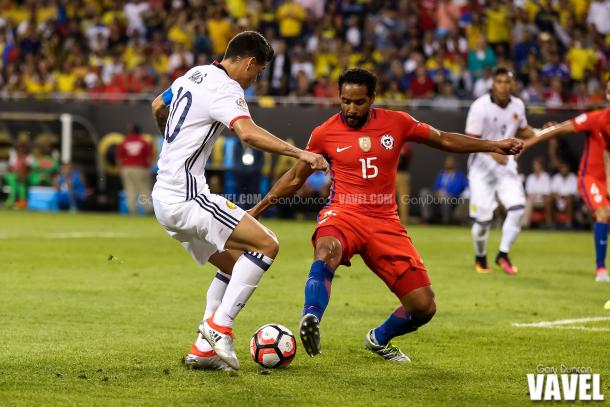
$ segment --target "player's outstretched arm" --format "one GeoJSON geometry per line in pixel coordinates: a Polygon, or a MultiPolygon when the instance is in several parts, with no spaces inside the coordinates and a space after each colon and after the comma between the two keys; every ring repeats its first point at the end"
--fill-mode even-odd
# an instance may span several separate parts
{"type": "Polygon", "coordinates": [[[156,97],[152,103],[152,109],[153,117],[158,128],[162,135],[165,133],[165,128],[168,120],[169,110],[165,104],[163,98],[162,94],[156,97]]]}
{"type": "Polygon", "coordinates": [[[254,207],[247,212],[251,215],[256,218],[262,214],[266,210],[277,202],[278,199],[291,196],[301,187],[312,173],[313,169],[303,161],[297,161],[294,166],[281,177],[272,187],[265,197],[254,207]]]}
{"type": "Polygon", "coordinates": [[[242,141],[258,149],[268,152],[275,153],[292,157],[297,158],[309,164],[313,170],[321,170],[326,171],[328,167],[328,163],[321,155],[307,151],[302,150],[280,139],[264,129],[255,124],[253,120],[248,117],[237,119],[233,125],[233,129],[240,139],[242,141]]]}
{"type": "Polygon", "coordinates": [[[440,150],[458,153],[489,152],[507,155],[514,155],[519,153],[523,147],[523,141],[512,138],[496,141],[484,140],[477,138],[468,136],[463,134],[440,131],[430,126],[430,133],[425,142],[427,145],[440,150]]]}
{"type": "Polygon", "coordinates": [[[573,122],[570,120],[545,128],[538,133],[536,137],[530,138],[525,141],[524,150],[526,150],[539,143],[559,136],[566,135],[572,133],[576,133],[573,122]]]}

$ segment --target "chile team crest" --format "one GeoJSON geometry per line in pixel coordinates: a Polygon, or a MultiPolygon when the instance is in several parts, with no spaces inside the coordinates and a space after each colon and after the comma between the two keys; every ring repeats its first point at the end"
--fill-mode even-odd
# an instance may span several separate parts
{"type": "Polygon", "coordinates": [[[392,135],[390,134],[386,134],[381,137],[381,144],[385,149],[390,150],[394,147],[394,139],[392,135]]]}
{"type": "Polygon", "coordinates": [[[370,151],[372,146],[370,137],[366,136],[362,137],[360,137],[358,141],[359,141],[359,145],[362,151],[366,152],[370,151]]]}

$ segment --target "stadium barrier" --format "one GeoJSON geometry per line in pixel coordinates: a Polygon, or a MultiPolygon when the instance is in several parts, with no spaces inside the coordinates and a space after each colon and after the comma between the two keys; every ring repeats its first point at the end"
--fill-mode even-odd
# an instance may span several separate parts
{"type": "MultiPolygon", "coordinates": [[[[53,101],[20,99],[0,100],[0,109],[4,114],[28,112],[27,115],[45,113],[59,124],[62,113],[70,114],[74,122],[74,126],[79,125],[90,134],[89,139],[97,143],[111,133],[120,133],[119,138],[126,131],[129,123],[139,123],[142,127],[143,131],[152,135],[159,135],[151,117],[150,103],[153,96],[145,97],[139,96],[119,102],[59,100],[53,101]]],[[[322,123],[338,111],[338,107],[332,100],[302,100],[289,102],[286,98],[274,99],[273,107],[267,108],[263,97],[250,102],[250,111],[256,122],[283,138],[293,138],[297,146],[305,146],[313,128],[322,123]]],[[[438,110],[430,103],[407,101],[391,101],[391,108],[408,111],[416,119],[443,130],[463,132],[467,113],[468,102],[462,101],[459,110],[438,110]]],[[[413,197],[421,188],[431,186],[437,173],[442,166],[446,153],[433,150],[427,147],[414,144],[411,167],[411,178],[413,197]]],[[[89,150],[76,145],[71,149],[75,155],[78,151],[82,156],[73,157],[76,163],[95,163],[98,188],[103,191],[113,180],[113,173],[107,168],[112,164],[113,148],[100,150],[100,145],[95,146],[100,153],[94,155],[95,149],[89,150]]],[[[540,127],[548,121],[562,121],[575,116],[579,113],[569,109],[549,111],[533,106],[528,113],[528,120],[533,126],[540,127]]],[[[522,157],[520,165],[523,172],[530,172],[532,158],[537,155],[545,155],[548,146],[543,143],[522,157]]],[[[580,137],[568,137],[563,140],[575,157],[579,156],[583,144],[580,137]]],[[[466,156],[458,157],[461,168],[465,170],[466,156]]],[[[0,129],[6,127],[7,121],[0,119],[0,129]]],[[[14,139],[16,132],[9,129],[14,139]]],[[[82,137],[72,139],[82,141],[82,137]]]]}

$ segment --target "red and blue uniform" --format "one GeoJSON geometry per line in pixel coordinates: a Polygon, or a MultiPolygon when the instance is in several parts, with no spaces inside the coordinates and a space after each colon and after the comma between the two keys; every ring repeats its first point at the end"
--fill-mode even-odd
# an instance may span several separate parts
{"type": "Polygon", "coordinates": [[[610,206],[610,202],[608,198],[604,160],[604,150],[607,149],[607,129],[603,129],[609,126],[610,122],[610,108],[582,114],[571,120],[576,132],[586,132],[587,134],[578,173],[578,186],[580,194],[589,208],[593,212],[600,207],[610,206]]]}
{"type": "Polygon", "coordinates": [[[401,148],[406,141],[424,142],[429,136],[429,126],[415,120],[406,113],[374,108],[371,112],[370,121],[360,129],[349,128],[341,114],[335,115],[314,130],[306,150],[324,155],[329,162],[332,180],[328,203],[319,213],[316,229],[312,238],[315,246],[316,239],[326,236],[336,237],[342,245],[342,257],[341,264],[349,266],[351,257],[359,253],[367,265],[376,273],[399,298],[411,291],[431,284],[424,264],[405,229],[400,223],[397,213],[395,181],[401,148]]]}

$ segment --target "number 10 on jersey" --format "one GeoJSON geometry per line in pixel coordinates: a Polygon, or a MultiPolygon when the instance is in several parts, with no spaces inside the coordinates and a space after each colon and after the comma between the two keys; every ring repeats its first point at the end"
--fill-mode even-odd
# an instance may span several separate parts
{"type": "Polygon", "coordinates": [[[364,179],[368,179],[375,178],[378,174],[378,167],[373,164],[372,162],[378,158],[376,157],[370,157],[366,158],[362,158],[358,160],[362,163],[362,176],[364,179]]]}

